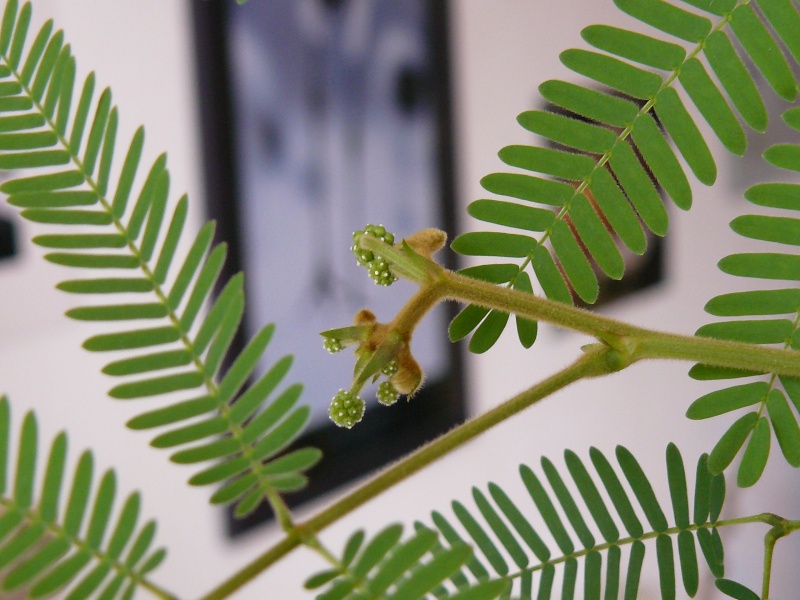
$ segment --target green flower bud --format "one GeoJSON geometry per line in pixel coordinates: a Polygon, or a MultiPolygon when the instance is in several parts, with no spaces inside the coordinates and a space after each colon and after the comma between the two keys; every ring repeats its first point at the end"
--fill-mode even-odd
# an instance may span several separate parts
{"type": "Polygon", "coordinates": [[[369,276],[379,285],[388,286],[398,280],[391,271],[389,264],[382,258],[375,258],[369,266],[369,276]]]}
{"type": "Polygon", "coordinates": [[[332,421],[340,427],[351,428],[362,419],[365,411],[365,404],[363,400],[351,392],[344,390],[340,390],[334,398],[333,398],[329,408],[329,415],[332,421]]]}
{"type": "Polygon", "coordinates": [[[325,350],[332,354],[339,352],[343,349],[343,344],[338,340],[333,338],[329,338],[325,337],[323,341],[323,346],[325,350]]]}
{"type": "Polygon", "coordinates": [[[385,376],[390,377],[398,372],[399,366],[396,360],[390,360],[381,370],[382,374],[387,375],[385,376]]]}
{"type": "Polygon", "coordinates": [[[392,245],[395,239],[393,234],[386,231],[382,225],[370,225],[366,226],[363,230],[359,230],[353,233],[353,239],[354,243],[351,247],[351,250],[356,257],[357,263],[367,269],[371,278],[379,285],[388,286],[398,279],[391,271],[389,264],[384,259],[377,256],[371,251],[361,248],[360,241],[365,234],[374,237],[387,244],[392,245]]]}
{"type": "Polygon", "coordinates": [[[377,397],[379,402],[384,405],[389,406],[395,403],[399,397],[399,393],[389,381],[384,381],[379,386],[377,392],[377,397]]]}

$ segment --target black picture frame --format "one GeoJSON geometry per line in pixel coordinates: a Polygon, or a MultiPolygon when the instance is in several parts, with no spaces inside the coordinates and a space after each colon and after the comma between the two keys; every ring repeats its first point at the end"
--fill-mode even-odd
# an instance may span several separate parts
{"type": "MultiPolygon", "coordinates": [[[[294,507],[378,469],[448,430],[465,418],[466,410],[463,398],[462,367],[458,349],[446,341],[446,326],[437,333],[444,342],[446,362],[441,376],[428,379],[423,389],[409,402],[401,401],[388,409],[368,400],[364,420],[348,432],[329,423],[312,429],[295,444],[323,450],[324,458],[310,473],[310,484],[301,491],[286,496],[288,504],[294,507]]],[[[228,243],[229,251],[222,282],[245,266],[247,249],[242,242],[241,183],[237,174],[237,158],[241,149],[238,145],[229,31],[231,11],[241,9],[229,0],[194,0],[192,4],[203,164],[208,217],[217,221],[216,238],[228,243]]],[[[438,196],[435,200],[440,218],[438,226],[453,232],[455,204],[454,159],[452,136],[447,2],[443,0],[407,0],[423,4],[426,12],[426,42],[430,60],[425,93],[431,95],[435,114],[435,149],[438,196]]],[[[227,530],[230,536],[236,536],[273,517],[265,503],[249,517],[239,520],[227,511],[227,530]]],[[[243,327],[236,344],[242,348],[246,338],[256,330],[252,314],[246,310],[243,327]]],[[[445,250],[441,259],[450,268],[454,267],[455,256],[445,250]]],[[[339,6],[347,0],[316,0],[324,5],[339,6]]],[[[447,321],[454,316],[457,307],[447,304],[447,321]]],[[[349,324],[331,322],[330,329],[349,324]]],[[[398,92],[404,94],[402,81],[398,92]]],[[[303,375],[291,373],[297,379],[303,375]]]]}

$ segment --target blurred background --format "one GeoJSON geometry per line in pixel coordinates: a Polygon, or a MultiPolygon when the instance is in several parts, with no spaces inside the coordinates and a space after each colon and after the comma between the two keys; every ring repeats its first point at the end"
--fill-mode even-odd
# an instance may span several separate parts
{"type": "MultiPolygon", "coordinates": [[[[0,204],[0,390],[10,396],[16,423],[28,409],[36,407],[45,440],[64,428],[69,432],[73,459],[84,447],[94,448],[99,466],[118,468],[120,491],[142,490],[145,516],[159,519],[159,539],[171,552],[155,579],[182,597],[197,597],[281,538],[273,524],[260,525],[235,538],[229,537],[225,512],[208,505],[209,490],[186,486],[191,470],[170,464],[166,453],[147,449],[151,434],[128,431],[123,424],[144,407],[106,398],[111,381],[99,372],[106,359],[79,349],[92,328],[62,317],[76,302],[53,288],[66,272],[41,260],[40,250],[27,243],[35,229],[0,204]]],[[[451,456],[386,493],[324,532],[323,540],[337,550],[356,527],[372,532],[393,521],[427,520],[431,510],[448,511],[451,499],[469,502],[470,486],[498,482],[515,498],[525,498],[516,470],[520,462],[535,466],[544,454],[559,464],[565,447],[586,458],[592,445],[611,455],[616,444],[623,444],[640,459],[662,498],[668,498],[663,457],[668,441],[677,443],[689,465],[712,446],[733,419],[693,422],[683,416],[690,402],[714,386],[686,378],[687,363],[640,363],[618,375],[572,386],[467,445],[451,456]]],[[[595,0],[456,0],[449,3],[446,22],[450,71],[449,112],[452,135],[455,218],[447,223],[450,237],[479,225],[468,219],[463,207],[483,195],[479,178],[504,168],[495,153],[505,145],[535,141],[514,120],[521,111],[543,107],[536,88],[545,79],[571,77],[558,61],[559,52],[571,46],[584,47],[578,32],[593,22],[635,27],[608,3],[595,0]]],[[[78,61],[79,75],[95,70],[99,84],[111,86],[120,109],[120,138],[129,137],[141,122],[146,125],[145,159],[168,150],[174,200],[185,190],[190,195],[195,224],[205,217],[207,203],[200,110],[203,89],[197,77],[197,45],[191,2],[156,0],[37,0],[34,4],[34,23],[51,18],[63,29],[78,61]]],[[[741,196],[745,185],[772,176],[761,163],[758,149],[766,142],[754,140],[750,154],[741,161],[725,153],[710,133],[706,138],[718,159],[719,183],[711,190],[694,181],[695,203],[690,214],[670,209],[671,231],[664,243],[660,281],[600,307],[603,314],[644,326],[690,334],[709,319],[701,308],[710,297],[745,285],[717,271],[716,262],[742,245],[726,224],[747,208],[741,196]]],[[[572,361],[587,338],[543,326],[532,350],[522,350],[511,327],[492,350],[481,356],[463,355],[463,402],[469,415],[483,412],[572,361]]],[[[767,511],[798,519],[800,479],[774,451],[763,478],[753,490],[738,490],[731,484],[724,517],[767,511]]],[[[301,581],[325,565],[314,555],[300,549],[237,594],[236,598],[305,598],[301,581]]],[[[727,573],[757,590],[760,584],[763,527],[724,531],[727,573]]],[[[796,557],[800,551],[800,535],[778,543],[772,592],[775,598],[797,598],[796,557]]],[[[422,202],[405,224],[385,223],[403,236],[442,207],[422,202]]],[[[433,317],[428,324],[434,349],[445,334],[446,319],[433,317]]],[[[344,490],[339,490],[303,505],[297,517],[308,516],[344,490]]],[[[349,245],[350,222],[332,220],[336,243],[349,245]]],[[[258,314],[291,332],[265,301],[254,306],[258,314]]],[[[656,597],[658,584],[652,569],[643,583],[641,598],[656,597]]],[[[369,306],[382,313],[381,299],[397,292],[370,293],[369,306]]],[[[313,12],[320,0],[297,0],[291,3],[313,12]]],[[[370,0],[342,0],[344,11],[370,0]]],[[[699,598],[719,597],[702,583],[699,598]]],[[[345,277],[366,277],[353,266],[345,277]]],[[[419,200],[423,192],[411,189],[406,192],[419,200]]],[[[272,0],[249,0],[269,7],[272,0]]],[[[344,326],[339,318],[325,327],[344,326]]],[[[295,260],[289,252],[277,258],[295,260]]]]}

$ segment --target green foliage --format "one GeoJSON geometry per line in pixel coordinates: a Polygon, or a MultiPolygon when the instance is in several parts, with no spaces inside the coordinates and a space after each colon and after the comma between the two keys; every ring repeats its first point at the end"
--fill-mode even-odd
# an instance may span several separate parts
{"type": "Polygon", "coordinates": [[[745,586],[737,582],[725,579],[718,579],[715,583],[719,590],[728,596],[738,600],[759,600],[759,596],[754,592],[745,586]]]}
{"type": "Polygon", "coordinates": [[[244,310],[243,277],[237,274],[222,286],[220,275],[226,255],[225,244],[213,245],[214,225],[209,223],[196,235],[186,256],[180,257],[176,249],[184,234],[188,200],[183,196],[172,211],[167,210],[170,179],[164,154],[147,169],[141,163],[145,131],[140,127],[128,144],[118,180],[113,185],[109,176],[115,156],[118,113],[107,88],[96,97],[94,74],[85,78],[77,105],[71,103],[76,92],[75,63],[61,31],[53,32],[52,22],[45,23],[26,53],[24,42],[29,24],[30,5],[9,1],[3,19],[4,43],[0,47],[6,65],[0,84],[14,86],[17,101],[3,122],[8,133],[0,133],[0,165],[4,168],[45,168],[45,173],[5,182],[1,188],[26,219],[59,227],[58,232],[37,236],[33,242],[55,251],[45,255],[45,260],[72,268],[92,270],[92,275],[59,283],[60,290],[80,296],[101,295],[105,302],[76,307],[66,314],[73,319],[108,323],[108,331],[87,339],[83,347],[93,352],[129,351],[106,365],[104,373],[123,380],[109,391],[110,396],[121,400],[153,399],[178,392],[183,397],[133,418],[128,425],[135,429],[166,428],[151,442],[154,447],[175,449],[171,460],[186,464],[215,461],[190,478],[191,485],[225,484],[212,495],[212,503],[238,502],[236,512],[242,516],[256,508],[269,493],[298,489],[306,484],[304,472],[318,461],[321,453],[313,449],[301,449],[279,456],[304,428],[310,408],[296,405],[301,387],[292,385],[273,397],[292,361],[286,356],[264,375],[255,379],[254,372],[275,330],[271,325],[261,330],[237,357],[229,353],[244,310]],[[212,304],[211,295],[217,285],[222,290],[212,304]],[[226,360],[231,366],[221,375],[226,360]],[[201,317],[204,305],[210,309],[201,317]]]}
{"type": "Polygon", "coordinates": [[[724,477],[709,473],[706,454],[699,459],[695,474],[695,490],[690,501],[683,459],[676,446],[669,444],[666,454],[671,522],[666,515],[639,463],[626,448],[616,448],[617,471],[599,450],[590,450],[594,476],[576,454],[566,450],[565,461],[570,484],[548,458],[541,461],[544,480],[526,465],[520,467],[521,478],[532,504],[522,508],[498,485],[489,483],[488,494],[474,487],[473,498],[477,512],[455,500],[452,505],[455,522],[439,512],[432,513],[433,529],[418,522],[414,536],[402,541],[402,525],[390,525],[368,541],[362,529],[350,536],[335,566],[311,576],[306,583],[307,589],[326,589],[316,597],[322,600],[334,599],[400,598],[411,600],[433,597],[440,598],[507,598],[513,585],[516,597],[550,599],[559,587],[563,593],[582,585],[585,598],[600,598],[604,588],[606,598],[636,598],[648,545],[654,545],[662,598],[675,598],[678,585],[691,597],[698,591],[700,572],[698,554],[702,555],[713,575],[720,579],[724,573],[722,541],[716,529],[725,494],[724,477]],[[632,495],[623,488],[623,481],[632,491],[632,495]]]}
{"type": "MultiPolygon", "coordinates": [[[[748,412],[735,421],[711,452],[710,467],[715,472],[722,472],[745,446],[736,479],[740,486],[751,486],[757,482],[767,462],[773,433],[787,462],[795,467],[800,467],[800,427],[789,403],[800,409],[800,388],[795,378],[780,377],[773,373],[758,373],[696,365],[689,374],[698,379],[719,380],[757,377],[761,382],[739,384],[709,393],[698,399],[690,407],[686,415],[694,419],[704,419],[747,408],[748,412]]],[[[749,252],[730,255],[719,261],[720,270],[734,276],[775,281],[798,281],[798,258],[794,250],[800,243],[800,219],[792,216],[792,212],[800,210],[800,185],[786,183],[762,183],[748,189],[744,197],[754,205],[770,209],[770,214],[752,214],[736,217],[729,226],[743,238],[790,246],[782,252],[749,252]]],[[[723,294],[710,300],[705,308],[710,315],[728,318],[702,326],[696,335],[761,344],[768,344],[796,350],[800,347],[798,331],[798,290],[794,288],[771,288],[723,294]]],[[[763,155],[767,161],[781,168],[800,171],[800,145],[782,144],[768,149],[763,155]]],[[[794,108],[783,113],[783,121],[800,131],[800,109],[794,108]]]]}
{"type": "MultiPolygon", "coordinates": [[[[522,259],[517,263],[499,262],[495,270],[471,271],[472,276],[529,292],[529,268],[548,298],[572,304],[574,297],[590,305],[599,296],[598,272],[611,279],[622,279],[625,265],[613,238],[618,238],[632,253],[646,252],[645,228],[660,237],[668,232],[669,216],[655,182],[679,209],[689,210],[694,195],[678,153],[698,181],[711,186],[717,177],[716,164],[697,122],[674,88],[679,84],[709,127],[728,150],[741,156],[746,148],[745,132],[736,114],[753,130],[765,131],[768,118],[761,95],[734,45],[734,38],[778,96],[791,102],[797,96],[797,82],[778,43],[786,44],[795,59],[800,55],[792,26],[800,23],[798,8],[787,0],[759,4],[763,17],[745,2],[689,2],[697,11],[658,0],[616,0],[617,8],[658,31],[654,36],[603,25],[593,25],[583,30],[582,38],[598,51],[571,49],[560,54],[563,65],[592,81],[585,86],[552,79],[540,85],[540,92],[561,114],[536,110],[522,113],[517,120],[526,129],[544,138],[551,147],[510,146],[501,150],[498,157],[509,166],[531,173],[493,173],[480,182],[488,192],[504,196],[509,200],[481,199],[470,205],[468,212],[480,221],[501,226],[499,230],[470,232],[455,238],[451,247],[462,255],[522,259]],[[712,79],[699,57],[703,55],[719,83],[712,79]],[[661,39],[662,33],[678,39],[661,39]]],[[[481,353],[492,347],[508,323],[508,317],[469,305],[451,325],[451,337],[459,340],[475,330],[470,350],[481,353]]],[[[729,269],[755,272],[769,263],[769,270],[782,279],[797,273],[797,256],[730,258],[729,269]]],[[[800,154],[795,146],[785,145],[769,150],[766,158],[775,165],[796,169],[800,154]]],[[[535,339],[530,322],[516,321],[521,343],[528,348],[535,339]]],[[[743,227],[767,224],[742,221],[743,227]]],[[[780,235],[791,233],[782,227],[780,235]]]]}
{"type": "Polygon", "coordinates": [[[552,598],[557,586],[566,591],[582,584],[586,598],[599,598],[603,588],[606,598],[636,598],[648,540],[655,542],[655,560],[658,567],[662,598],[675,598],[678,572],[686,595],[695,596],[699,584],[698,547],[714,577],[723,576],[723,548],[716,526],[724,498],[724,477],[709,473],[705,454],[700,458],[696,469],[693,508],[691,512],[683,460],[677,448],[671,444],[666,453],[672,520],[671,525],[639,463],[627,449],[617,447],[618,472],[601,452],[593,448],[589,455],[596,474],[591,474],[582,460],[574,452],[566,451],[565,462],[571,485],[549,459],[542,458],[541,464],[544,480],[526,465],[520,466],[520,475],[535,510],[536,520],[526,517],[523,510],[500,486],[489,484],[487,494],[474,487],[473,497],[478,513],[459,502],[452,502],[453,513],[463,532],[440,512],[433,512],[432,521],[452,550],[464,543],[474,544],[476,555],[464,564],[466,568],[449,577],[453,586],[462,587],[472,578],[477,581],[496,579],[514,581],[519,598],[552,598]],[[623,551],[628,555],[627,566],[623,571],[623,551]],[[633,496],[626,492],[622,482],[630,486],[633,496]],[[589,516],[579,508],[579,502],[585,506],[589,516]],[[638,518],[640,513],[646,517],[646,525],[638,518]],[[577,490],[577,496],[569,489],[572,484],[577,490]],[[578,580],[581,563],[584,575],[578,580]]]}
{"type": "Polygon", "coordinates": [[[364,546],[365,536],[363,530],[358,530],[348,539],[337,567],[313,575],[306,582],[306,589],[317,589],[327,585],[327,590],[316,597],[320,600],[332,600],[336,598],[351,600],[370,599],[418,600],[426,597],[429,592],[434,594],[437,598],[494,600],[507,591],[509,583],[501,580],[476,582],[459,586],[458,591],[448,590],[443,586],[446,579],[456,577],[459,570],[471,559],[472,551],[467,544],[456,544],[446,549],[437,541],[437,532],[419,524],[415,534],[406,541],[401,541],[402,525],[391,525],[377,534],[364,546]]]}
{"type": "Polygon", "coordinates": [[[141,501],[138,493],[133,493],[115,508],[116,478],[112,470],[104,472],[97,485],[93,484],[94,458],[88,450],[81,455],[72,480],[66,477],[67,436],[62,432],[53,441],[46,461],[41,486],[37,491],[38,423],[33,413],[27,413],[18,435],[17,465],[10,464],[12,439],[9,402],[2,396],[0,403],[0,558],[2,588],[5,593],[24,589],[30,598],[46,597],[58,593],[71,600],[92,597],[108,599],[131,598],[138,585],[147,584],[148,575],[165,559],[165,549],[151,549],[157,525],[151,521],[142,526],[138,525],[141,501]]]}
{"type": "MultiPolygon", "coordinates": [[[[240,518],[269,500],[287,536],[258,568],[302,542],[332,563],[305,584],[323,599],[418,598],[490,599],[571,596],[581,586],[587,599],[637,597],[644,561],[653,554],[663,599],[698,593],[702,556],[722,593],[740,600],[759,598],[751,589],[725,578],[719,525],[725,493],[724,471],[742,451],[737,484],[755,485],[766,465],[773,433],[788,463],[800,467],[800,380],[780,374],[697,364],[691,374],[699,379],[759,378],[707,393],[689,406],[688,417],[702,420],[746,409],[697,466],[691,503],[682,456],[673,444],[667,448],[668,511],[632,453],[618,446],[615,466],[598,450],[590,449],[591,469],[572,450],[565,453],[566,471],[542,457],[539,473],[522,465],[520,476],[533,507],[523,508],[496,484],[473,490],[474,508],[453,501],[453,518],[437,512],[404,540],[401,525],[390,525],[369,540],[361,529],[350,537],[339,559],[325,549],[312,526],[294,524],[280,495],[303,487],[322,453],[312,448],[289,448],[306,425],[311,408],[299,405],[300,385],[281,386],[293,360],[286,355],[260,376],[255,375],[275,330],[267,325],[235,357],[231,349],[244,313],[243,275],[221,281],[227,251],[210,222],[187,241],[187,197],[170,207],[170,177],[164,155],[143,166],[144,130],[140,127],[128,143],[117,141],[119,115],[109,89],[98,91],[93,73],[79,83],[71,48],[50,21],[31,34],[31,4],[8,0],[0,28],[0,168],[30,171],[0,187],[23,217],[54,228],[34,238],[48,261],[82,273],[57,287],[89,301],[66,312],[70,318],[107,327],[83,343],[87,351],[116,353],[102,372],[120,380],[108,394],[118,400],[161,400],[127,424],[134,429],[160,429],[151,445],[171,449],[174,463],[205,464],[188,481],[193,485],[216,485],[212,503],[233,503],[240,518]],[[120,163],[117,145],[127,148],[120,163]]],[[[523,128],[547,140],[548,148],[514,145],[501,149],[500,160],[521,172],[489,174],[481,182],[486,191],[509,199],[476,199],[467,212],[493,229],[457,236],[451,247],[464,255],[496,257],[499,261],[462,270],[467,277],[534,295],[531,270],[547,299],[592,304],[600,294],[599,274],[621,280],[626,269],[617,241],[638,255],[646,251],[647,235],[666,235],[670,220],[661,191],[680,209],[689,210],[694,197],[684,163],[700,183],[713,185],[718,170],[697,121],[676,91],[678,84],[727,151],[741,156],[746,150],[745,127],[764,132],[768,124],[764,101],[737,48],[741,48],[779,98],[794,101],[799,87],[782,46],[800,60],[800,10],[789,0],[754,3],[731,0],[684,0],[692,9],[659,0],[614,0],[619,9],[661,33],[649,35],[600,24],[585,28],[581,36],[595,50],[573,49],[561,53],[562,64],[593,82],[586,86],[552,80],[538,88],[556,110],[530,110],[517,117],[523,128]]],[[[66,591],[67,598],[129,598],[140,585],[170,598],[146,578],[164,557],[164,550],[150,551],[155,524],[138,527],[139,495],[131,494],[114,515],[115,476],[107,471],[93,491],[91,453],[83,454],[64,500],[66,435],[54,439],[40,490],[36,491],[37,425],[32,413],[22,423],[16,465],[11,468],[9,403],[0,399],[0,579],[4,590],[25,589],[32,598],[66,591]]],[[[771,287],[715,297],[705,309],[722,320],[700,328],[698,336],[799,350],[800,291],[771,287]]],[[[323,333],[330,352],[358,342],[355,388],[385,375],[378,399],[388,405],[420,386],[423,372],[408,350],[412,328],[380,323],[365,309],[360,324],[323,333]]],[[[372,242],[394,243],[381,225],[355,233],[353,252],[379,284],[406,276],[440,291],[447,279],[429,257],[444,244],[444,233],[425,229],[393,248],[394,259],[372,242]]],[[[742,238],[800,246],[800,220],[783,211],[800,210],[798,184],[763,183],[750,188],[745,197],[770,213],[739,216],[730,225],[742,238]]],[[[450,324],[451,339],[470,337],[469,350],[480,353],[492,348],[514,312],[519,341],[529,348],[537,337],[537,323],[511,301],[501,309],[469,305],[450,324]]],[[[607,357],[609,364],[581,363],[547,393],[580,378],[616,371],[639,359],[636,335],[618,334],[606,328],[582,358],[607,357]]],[[[720,261],[721,270],[735,276],[797,282],[800,259],[792,250],[737,253],[720,261]]],[[[360,419],[364,403],[343,389],[332,406],[334,420],[349,427],[360,419]]],[[[775,167],[800,171],[800,145],[780,143],[764,154],[775,167]]],[[[736,521],[770,523],[768,543],[799,528],[800,523],[765,514],[736,521]]],[[[323,515],[332,522],[377,492],[366,486],[323,515]]],[[[419,317],[447,295],[430,294],[411,313],[419,317]]],[[[394,483],[414,470],[413,458],[393,468],[394,483]]],[[[235,576],[227,594],[259,570],[248,567],[235,576]]],[[[782,115],[788,125],[800,132],[800,108],[782,115]]],[[[447,451],[477,434],[465,433],[447,451]]]]}

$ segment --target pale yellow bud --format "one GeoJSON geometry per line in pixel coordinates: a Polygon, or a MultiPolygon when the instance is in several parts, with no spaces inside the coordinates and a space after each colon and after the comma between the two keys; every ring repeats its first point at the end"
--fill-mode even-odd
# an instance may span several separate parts
{"type": "Polygon", "coordinates": [[[416,232],[404,240],[416,253],[426,258],[430,259],[432,255],[444,247],[448,237],[444,231],[434,228],[428,228],[416,232]]]}
{"type": "Polygon", "coordinates": [[[376,323],[377,319],[375,315],[370,310],[366,309],[360,309],[355,315],[352,323],[356,326],[361,326],[372,325],[376,323]]]}

